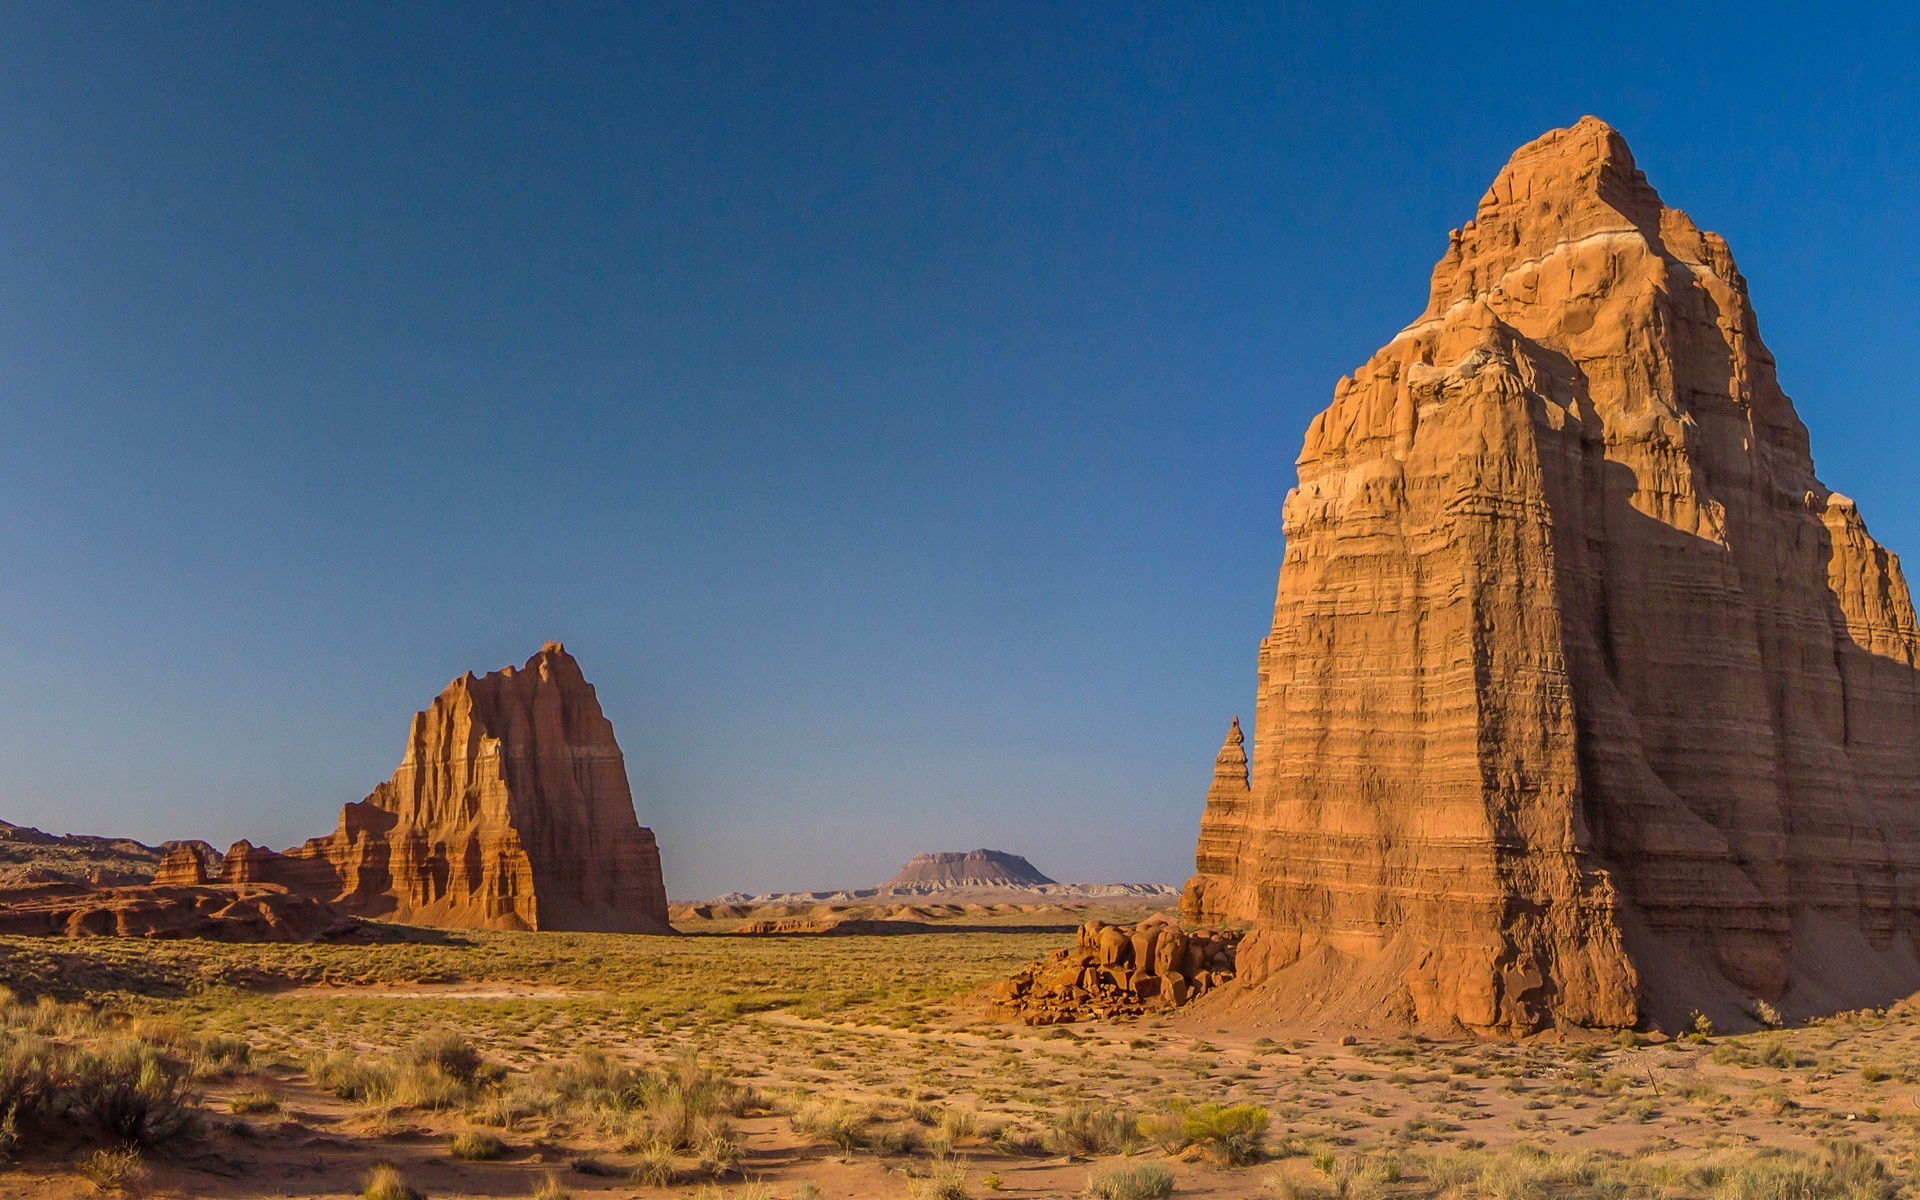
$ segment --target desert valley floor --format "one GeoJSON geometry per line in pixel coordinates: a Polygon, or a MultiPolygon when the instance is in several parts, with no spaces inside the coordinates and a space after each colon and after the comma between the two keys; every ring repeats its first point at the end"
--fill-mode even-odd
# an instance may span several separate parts
{"type": "Polygon", "coordinates": [[[692,922],[686,937],[417,931],[380,945],[230,945],[190,940],[8,938],[0,942],[0,964],[23,996],[5,1007],[3,1090],[20,1085],[24,1046],[147,1055],[179,1075],[141,1131],[151,1144],[136,1157],[76,1135],[66,1144],[22,1144],[0,1175],[0,1196],[312,1196],[697,1196],[701,1198],[1091,1196],[1122,1200],[1176,1194],[1363,1200],[1444,1194],[1515,1200],[1553,1196],[1890,1197],[1912,1178],[1920,1119],[1920,1015],[1905,1006],[1734,1036],[1458,1043],[1343,1035],[1337,1028],[1272,1037],[1200,1013],[1037,1028],[991,1021],[973,998],[981,987],[1071,939],[1082,910],[1053,916],[993,915],[895,936],[734,936],[724,921],[692,922]]]}

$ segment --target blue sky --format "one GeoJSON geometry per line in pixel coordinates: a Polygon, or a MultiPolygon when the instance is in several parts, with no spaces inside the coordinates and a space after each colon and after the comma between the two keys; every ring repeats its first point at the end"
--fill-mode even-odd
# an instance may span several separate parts
{"type": "Polygon", "coordinates": [[[873,882],[919,849],[1010,848],[1060,879],[1182,879],[1219,737],[1250,700],[1281,552],[1278,515],[1302,432],[1334,383],[1421,309],[1430,267],[1514,146],[1591,111],[1619,127],[1663,196],[1730,240],[1828,483],[1850,494],[1894,550],[1920,548],[1912,326],[1920,304],[1920,32],[1910,14],[1731,6],[1593,10],[1115,4],[367,5],[12,5],[0,10],[0,630],[0,817],[59,830],[286,844],[321,832],[397,763],[409,716],[456,674],[524,660],[547,638],[565,639],[601,692],[676,895],[873,882]]]}

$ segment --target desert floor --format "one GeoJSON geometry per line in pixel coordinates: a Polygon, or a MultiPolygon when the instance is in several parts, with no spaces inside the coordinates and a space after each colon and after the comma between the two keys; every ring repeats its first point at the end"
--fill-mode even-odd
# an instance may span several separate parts
{"type": "Polygon", "coordinates": [[[742,937],[711,930],[681,937],[423,932],[404,944],[234,946],[192,941],[0,939],[0,976],[21,998],[0,1008],[9,1057],[0,1072],[0,1102],[24,1038],[76,1048],[136,1042],[175,1073],[187,1121],[160,1123],[137,1158],[83,1127],[24,1133],[0,1173],[0,1196],[358,1196],[381,1163],[424,1196],[684,1196],[691,1200],[910,1196],[922,1200],[1089,1195],[1124,1200],[1179,1194],[1363,1200],[1443,1194],[1517,1200],[1576,1195],[1785,1200],[1894,1196],[1915,1174],[1920,1022],[1904,1004],[1797,1028],[1646,1044],[1644,1039],[1479,1044],[1232,1032],[1195,1015],[1038,1029],[989,1022],[968,994],[1073,937],[1068,928],[973,923],[959,929],[880,937],[742,937]]]}

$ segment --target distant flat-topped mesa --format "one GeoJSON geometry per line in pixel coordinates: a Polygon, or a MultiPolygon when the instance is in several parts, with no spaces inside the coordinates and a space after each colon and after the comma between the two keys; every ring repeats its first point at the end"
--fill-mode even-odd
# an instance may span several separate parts
{"type": "Polygon", "coordinates": [[[968,852],[938,852],[918,854],[908,861],[896,875],[880,886],[883,891],[922,888],[985,888],[998,887],[1021,888],[1050,885],[1056,882],[1040,873],[1023,856],[995,850],[978,849],[968,852]]]}
{"type": "Polygon", "coordinates": [[[214,877],[225,883],[273,883],[336,902],[355,914],[409,923],[467,928],[625,932],[669,932],[659,853],[652,832],[638,825],[620,748],[593,689],[562,645],[550,642],[521,669],[506,668],[477,679],[470,673],[452,682],[425,712],[415,714],[404,759],[394,775],[362,801],[345,806],[336,832],[280,854],[240,841],[223,857],[181,845],[164,862],[155,882],[187,886],[214,877]]]}
{"type": "Polygon", "coordinates": [[[1590,117],[1520,148],[1439,260],[1424,313],[1338,387],[1307,432],[1283,515],[1285,546],[1272,631],[1261,644],[1251,765],[1234,729],[1217,763],[1184,912],[1256,926],[1238,957],[1240,1003],[1285,1020],[1394,1022],[1487,1032],[1679,1022],[1694,1007],[1727,1024],[1763,998],[1791,1016],[1885,1000],[1920,986],[1920,636],[1897,558],[1872,540],[1853,504],[1816,479],[1806,430],[1779,384],[1727,243],[1661,202],[1613,128],[1590,117]]]}

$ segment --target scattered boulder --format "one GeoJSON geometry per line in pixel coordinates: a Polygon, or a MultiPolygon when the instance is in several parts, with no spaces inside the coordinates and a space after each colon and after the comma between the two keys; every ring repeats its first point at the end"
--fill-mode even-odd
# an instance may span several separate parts
{"type": "Polygon", "coordinates": [[[1173,917],[1157,913],[1132,926],[1110,925],[1094,919],[1081,927],[1073,948],[1057,950],[988,989],[989,1008],[1035,1026],[1095,1019],[1121,1019],[1183,1005],[1234,978],[1242,930],[1216,926],[1185,931],[1173,917]]]}

